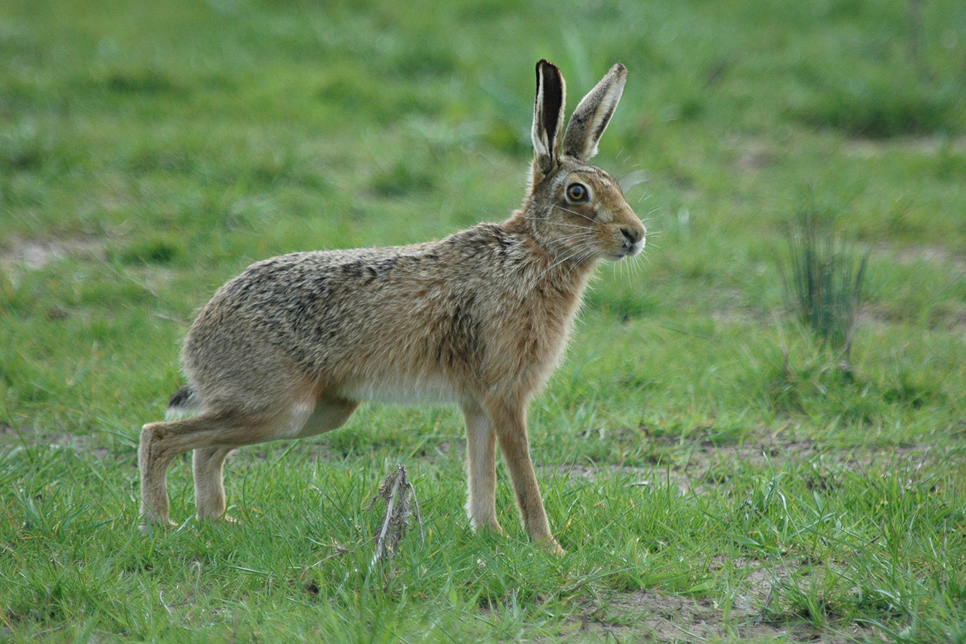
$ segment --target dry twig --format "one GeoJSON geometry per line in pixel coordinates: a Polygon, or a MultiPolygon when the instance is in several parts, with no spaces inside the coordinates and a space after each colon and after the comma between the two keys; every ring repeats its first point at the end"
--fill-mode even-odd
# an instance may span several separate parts
{"type": "Polygon", "coordinates": [[[391,560],[409,528],[408,522],[412,512],[410,508],[410,493],[415,507],[416,519],[420,529],[420,537],[423,541],[422,523],[414,488],[408,479],[405,467],[400,465],[397,470],[386,478],[376,495],[370,502],[366,510],[371,510],[377,499],[382,499],[387,503],[376,545],[376,549],[370,564],[370,571],[385,555],[391,560]]]}

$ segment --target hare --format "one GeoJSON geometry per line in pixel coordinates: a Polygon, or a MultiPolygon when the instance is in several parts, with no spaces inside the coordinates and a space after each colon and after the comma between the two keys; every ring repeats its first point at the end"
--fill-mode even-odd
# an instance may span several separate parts
{"type": "Polygon", "coordinates": [[[531,539],[554,552],[563,552],[551,533],[529,453],[526,413],[529,402],[547,381],[565,347],[585,289],[599,259],[618,260],[642,252],[646,229],[626,202],[616,181],[588,163],[618,104],[626,79],[626,67],[617,63],[579,104],[564,132],[565,83],[557,67],[542,59],[536,66],[537,86],[532,133],[535,153],[525,203],[503,223],[483,223],[439,241],[399,247],[293,253],[257,262],[217,291],[188,330],[181,356],[188,384],[170,399],[168,421],[143,425],[139,445],[143,530],[153,523],[171,526],[165,476],[173,457],[192,449],[197,516],[210,519],[222,518],[227,508],[222,474],[226,457],[233,448],[273,440],[309,437],[341,427],[362,401],[459,404],[467,427],[468,513],[472,528],[502,532],[495,509],[496,446],[502,451],[524,526],[531,539]]]}

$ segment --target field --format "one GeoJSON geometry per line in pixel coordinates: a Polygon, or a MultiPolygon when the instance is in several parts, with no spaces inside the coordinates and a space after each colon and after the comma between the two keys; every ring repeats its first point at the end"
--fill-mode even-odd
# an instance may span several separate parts
{"type": "Polygon", "coordinates": [[[815,0],[810,2],[482,1],[161,0],[157,2],[0,1],[0,640],[12,642],[397,642],[638,642],[966,642],[966,5],[959,0],[815,0]],[[307,441],[256,446],[234,453],[225,478],[234,525],[196,522],[189,459],[177,460],[168,476],[176,531],[138,531],[137,437],[142,424],[162,418],[168,397],[182,385],[177,350],[194,314],[218,286],[255,260],[290,251],[404,244],[438,238],[481,221],[501,221],[521,202],[528,169],[535,62],[543,56],[558,64],[567,78],[571,109],[616,60],[630,69],[626,92],[594,161],[620,180],[649,233],[644,258],[600,266],[565,361],[529,412],[532,449],[552,528],[568,554],[558,559],[534,547],[522,532],[502,464],[497,505],[506,537],[472,533],[465,515],[464,439],[460,414],[452,408],[365,406],[340,430],[307,441]],[[793,225],[805,215],[820,217],[843,246],[868,261],[849,353],[800,322],[783,287],[793,225]],[[383,509],[368,507],[384,478],[401,464],[409,471],[421,514],[392,559],[371,564],[383,509]]]}

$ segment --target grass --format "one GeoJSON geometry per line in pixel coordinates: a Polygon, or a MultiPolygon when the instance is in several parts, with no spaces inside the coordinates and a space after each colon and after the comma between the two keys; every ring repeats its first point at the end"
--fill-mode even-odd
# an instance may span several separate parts
{"type": "MultiPolygon", "coordinates": [[[[924,3],[915,28],[906,1],[765,5],[749,2],[451,3],[150,2],[6,2],[0,12],[0,638],[14,642],[316,640],[336,642],[565,641],[825,641],[965,642],[966,410],[966,183],[966,12],[953,0],[924,3]],[[225,479],[237,526],[197,524],[143,538],[137,530],[136,441],[140,424],[161,418],[166,400],[181,384],[176,349],[193,315],[219,285],[256,259],[296,250],[411,243],[505,216],[521,199],[529,148],[534,62],[542,56],[559,63],[570,84],[571,106],[618,59],[631,70],[622,104],[601,144],[600,165],[628,183],[627,197],[649,226],[645,261],[601,267],[566,360],[530,412],[533,452],[553,529],[569,554],[558,561],[531,547],[517,522],[503,470],[498,503],[506,538],[472,534],[464,514],[462,422],[454,409],[365,406],[344,429],[309,441],[240,450],[225,479]],[[847,378],[835,353],[785,313],[777,257],[786,258],[789,215],[807,207],[829,213],[868,261],[847,378]],[[408,534],[391,565],[368,569],[382,512],[366,509],[382,480],[404,463],[419,499],[426,539],[408,534]]],[[[192,514],[190,468],[184,459],[172,467],[169,484],[175,519],[192,514]]]]}
{"type": "Polygon", "coordinates": [[[789,263],[780,267],[786,299],[800,321],[833,349],[841,352],[847,365],[858,312],[862,302],[862,286],[869,255],[857,258],[854,250],[843,241],[836,238],[832,222],[824,221],[821,214],[806,210],[799,213],[787,233],[789,263]]]}

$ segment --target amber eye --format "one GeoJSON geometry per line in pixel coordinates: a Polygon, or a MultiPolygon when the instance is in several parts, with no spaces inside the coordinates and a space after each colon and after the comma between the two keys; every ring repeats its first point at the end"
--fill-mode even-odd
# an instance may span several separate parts
{"type": "Polygon", "coordinates": [[[568,199],[575,202],[587,201],[589,192],[585,185],[578,183],[574,183],[569,185],[566,192],[568,199]]]}

